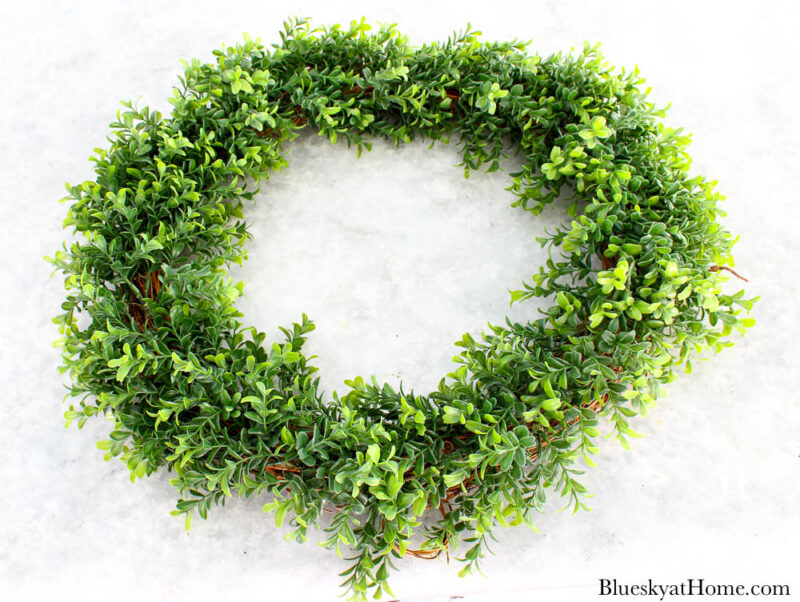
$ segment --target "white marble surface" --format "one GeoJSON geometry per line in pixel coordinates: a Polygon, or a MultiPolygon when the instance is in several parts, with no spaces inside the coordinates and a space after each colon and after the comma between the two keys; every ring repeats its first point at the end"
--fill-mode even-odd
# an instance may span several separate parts
{"type": "MultiPolygon", "coordinates": [[[[286,14],[309,15],[322,25],[365,15],[370,22],[394,22],[417,43],[443,38],[469,21],[489,38],[534,39],[533,49],[545,54],[599,39],[611,63],[642,68],[659,103],[674,102],[669,121],[694,133],[695,170],[718,179],[726,200],[726,227],[740,235],[737,268],[752,279],[748,291],[763,297],[754,314],[759,324],[743,341],[669,386],[669,394],[638,428],[646,435],[627,452],[608,440],[583,481],[594,494],[593,511],[573,516],[557,512],[557,502],[539,519],[540,534],[524,528],[501,529],[483,576],[457,579],[458,564],[403,560],[392,584],[401,600],[584,600],[597,598],[599,579],[673,582],[692,577],[719,583],[790,583],[799,594],[796,554],[800,473],[796,379],[798,272],[794,255],[797,244],[798,94],[795,41],[799,10],[791,3],[407,2],[194,2],[3,3],[0,7],[3,82],[0,86],[0,224],[0,342],[0,484],[0,599],[167,600],[335,600],[342,560],[313,544],[286,543],[255,500],[231,502],[185,534],[181,520],[169,516],[176,497],[164,473],[132,486],[121,463],[105,463],[95,444],[110,428],[100,419],[81,430],[64,430],[55,328],[49,321],[60,303],[60,282],[41,258],[60,246],[63,184],[90,177],[89,153],[102,144],[119,99],[133,98],[163,109],[183,57],[209,58],[212,48],[239,40],[243,30],[272,43],[286,14]]],[[[306,311],[319,325],[308,347],[318,355],[326,390],[336,389],[344,379],[362,373],[428,390],[449,369],[454,340],[506,315],[508,293],[543,260],[532,238],[559,214],[536,219],[509,208],[502,174],[461,177],[454,148],[417,145],[397,150],[382,144],[357,162],[351,152],[309,135],[290,149],[290,168],[271,179],[247,214],[252,223],[251,261],[236,276],[249,281],[241,305],[249,321],[271,333],[306,311]]],[[[535,307],[514,309],[521,318],[535,307]]]]}

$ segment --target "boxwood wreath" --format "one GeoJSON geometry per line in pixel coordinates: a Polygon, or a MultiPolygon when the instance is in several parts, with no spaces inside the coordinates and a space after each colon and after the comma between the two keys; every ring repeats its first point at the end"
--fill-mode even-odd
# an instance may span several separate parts
{"type": "Polygon", "coordinates": [[[616,72],[588,45],[578,55],[535,56],[520,42],[483,43],[470,28],[444,42],[415,47],[391,25],[374,32],[362,21],[313,30],[305,20],[289,20],[271,50],[252,40],[214,52],[215,63],[187,62],[168,117],[128,102],[111,127],[110,147],[94,151],[96,179],[67,187],[71,204],[65,223],[81,236],[50,259],[66,276],[67,296],[58,317],[70,395],[80,399],[66,411],[67,424],[101,414],[114,419],[113,433],[97,446],[126,463],[134,480],[166,466],[182,496],[173,514],[202,517],[230,496],[272,495],[265,508],[280,526],[288,515],[292,538],[302,542],[327,510],[324,545],[351,559],[343,584],[356,600],[390,591],[386,581],[395,559],[407,555],[430,558],[462,548],[465,574],[477,567],[495,525],[531,524],[552,488],[575,510],[585,507],[586,490],[577,479],[580,458],[590,465],[602,419],[623,446],[634,433],[628,419],[647,412],[659,390],[698,351],[728,347],[733,330],[742,332],[754,322],[740,315],[754,301],[721,290],[732,265],[732,236],[719,225],[715,183],[689,174],[688,137],[658,122],[663,113],[648,102],[638,70],[616,72]],[[552,298],[552,307],[531,322],[490,325],[479,341],[465,333],[454,370],[428,395],[358,378],[346,382],[348,392],[325,399],[303,344],[315,326],[307,317],[283,330],[284,341],[267,343],[265,334],[242,324],[235,303],[243,288],[226,277],[226,266],[246,258],[242,200],[253,197],[252,183],[285,166],[285,147],[304,127],[363,151],[378,136],[402,145],[416,138],[445,141],[456,134],[466,175],[482,166],[496,171],[510,143],[524,155],[524,166],[510,176],[514,205],[537,214],[560,195],[569,197],[571,223],[539,241],[550,248],[550,258],[511,299],[552,298]]]}

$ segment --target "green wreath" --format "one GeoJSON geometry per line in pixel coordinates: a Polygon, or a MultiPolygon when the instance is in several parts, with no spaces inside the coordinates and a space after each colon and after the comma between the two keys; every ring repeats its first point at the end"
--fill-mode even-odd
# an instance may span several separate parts
{"type": "Polygon", "coordinates": [[[688,138],[656,121],[664,114],[648,102],[638,71],[614,73],[588,44],[578,55],[529,56],[522,42],[482,43],[470,29],[443,42],[415,48],[391,26],[372,34],[363,21],[312,31],[303,19],[285,23],[280,44],[269,50],[253,40],[215,52],[216,64],[188,63],[169,118],[128,103],[112,127],[109,149],[95,151],[96,180],[68,187],[71,206],[64,224],[83,236],[49,260],[66,275],[67,296],[59,316],[64,367],[72,379],[68,395],[81,399],[66,412],[67,424],[103,413],[114,418],[114,432],[97,446],[126,463],[134,480],[167,465],[182,496],[173,514],[206,517],[209,508],[233,495],[273,494],[264,511],[274,511],[278,526],[291,511],[292,538],[303,541],[325,508],[336,510],[323,545],[353,555],[344,583],[354,598],[382,594],[394,559],[409,554],[430,558],[466,542],[464,573],[477,566],[493,527],[529,523],[543,507],[547,488],[556,489],[573,509],[585,508],[575,460],[593,454],[601,416],[622,443],[634,435],[627,418],[644,413],[680,364],[690,369],[690,353],[730,346],[729,335],[754,323],[737,315],[755,301],[721,291],[734,240],[717,222],[719,195],[704,177],[689,177],[688,138]],[[539,320],[494,326],[478,342],[465,333],[455,369],[427,396],[356,377],[345,394],[325,401],[302,345],[314,327],[307,317],[283,330],[285,342],[265,344],[265,334],[241,324],[235,302],[243,288],[226,277],[226,265],[246,258],[242,199],[254,195],[247,184],[285,166],[284,147],[306,126],[362,150],[377,136],[402,144],[416,137],[445,141],[456,133],[466,174],[483,166],[496,170],[509,140],[526,156],[523,168],[510,176],[515,205],[537,214],[560,194],[570,197],[571,224],[539,242],[550,247],[551,257],[511,300],[548,296],[555,302],[539,320]],[[430,509],[442,515],[424,527],[420,518],[430,509]]]}

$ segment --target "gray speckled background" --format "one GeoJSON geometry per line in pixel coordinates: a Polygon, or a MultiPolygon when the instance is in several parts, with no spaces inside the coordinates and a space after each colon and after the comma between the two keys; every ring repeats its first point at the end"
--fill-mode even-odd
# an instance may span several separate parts
{"type": "MultiPolygon", "coordinates": [[[[637,426],[644,435],[628,452],[604,440],[595,467],[584,476],[595,510],[574,516],[559,512],[557,499],[539,520],[540,534],[523,528],[497,530],[496,554],[484,562],[486,577],[456,578],[458,565],[405,559],[392,583],[397,597],[409,600],[551,600],[594,599],[600,579],[673,582],[692,577],[718,583],[789,583],[800,592],[796,566],[800,453],[796,384],[798,271],[796,261],[798,138],[797,5],[792,3],[406,2],[117,2],[3,3],[0,9],[2,57],[0,175],[0,342],[0,484],[0,598],[82,600],[335,600],[342,560],[313,544],[286,543],[255,500],[233,501],[185,534],[182,521],[169,515],[177,496],[163,473],[132,486],[120,462],[105,463],[95,444],[110,428],[100,419],[80,430],[64,430],[55,328],[49,321],[59,305],[61,285],[41,259],[62,242],[63,184],[91,177],[88,154],[102,144],[119,99],[133,98],[164,110],[182,58],[209,58],[212,48],[239,40],[243,30],[272,43],[285,15],[312,15],[318,24],[346,22],[363,14],[372,22],[396,22],[415,44],[442,38],[469,21],[489,38],[534,38],[533,49],[545,54],[598,39],[613,65],[640,65],[659,104],[673,101],[669,122],[693,132],[694,170],[720,180],[728,214],[724,225],[740,235],[737,269],[751,278],[749,293],[763,296],[754,313],[759,324],[745,339],[669,386],[669,395],[637,426]]],[[[399,149],[380,143],[362,159],[311,134],[291,146],[288,169],[272,177],[247,213],[253,235],[248,264],[231,275],[249,282],[240,305],[248,321],[271,333],[307,312],[319,326],[309,343],[329,392],[357,373],[428,390],[451,368],[453,341],[507,315],[508,294],[544,260],[533,238],[562,216],[556,211],[537,219],[510,208],[504,174],[476,174],[464,181],[454,148],[416,144],[399,149]]],[[[535,314],[536,307],[523,304],[512,311],[517,318],[535,314]]]]}

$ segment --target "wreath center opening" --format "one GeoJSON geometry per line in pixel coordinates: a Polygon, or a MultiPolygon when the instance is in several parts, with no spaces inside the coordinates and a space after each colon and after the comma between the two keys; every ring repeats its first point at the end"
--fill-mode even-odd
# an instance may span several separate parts
{"type": "Polygon", "coordinates": [[[531,277],[548,257],[535,239],[567,219],[564,208],[556,205],[538,217],[510,205],[514,198],[506,189],[518,159],[506,159],[505,172],[473,172],[467,179],[460,168],[456,140],[429,148],[429,141],[417,141],[398,147],[386,140],[373,140],[373,149],[357,158],[355,150],[305,131],[287,147],[288,167],[262,183],[253,203],[245,202],[245,218],[254,240],[247,242],[248,260],[230,270],[234,281],[245,280],[244,296],[236,302],[245,322],[279,339],[278,327],[298,320],[303,311],[318,325],[305,347],[319,370],[322,388],[329,394],[354,376],[371,377],[421,392],[435,389],[441,375],[452,370],[453,343],[467,331],[477,337],[488,322],[502,323],[507,315],[514,321],[539,318],[537,299],[509,307],[509,291],[531,277]]]}

